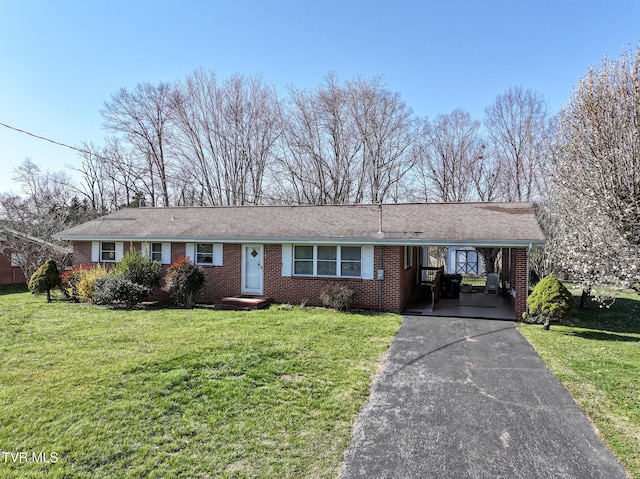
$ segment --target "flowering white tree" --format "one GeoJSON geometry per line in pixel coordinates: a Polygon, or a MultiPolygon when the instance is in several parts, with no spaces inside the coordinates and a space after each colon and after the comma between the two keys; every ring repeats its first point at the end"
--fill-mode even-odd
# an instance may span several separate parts
{"type": "Polygon", "coordinates": [[[640,50],[634,57],[625,53],[619,61],[604,60],[600,67],[593,67],[579,85],[558,119],[553,159],[554,169],[551,206],[557,228],[557,235],[554,239],[558,259],[566,271],[582,281],[586,289],[601,284],[612,284],[620,287],[640,289],[640,50]]]}

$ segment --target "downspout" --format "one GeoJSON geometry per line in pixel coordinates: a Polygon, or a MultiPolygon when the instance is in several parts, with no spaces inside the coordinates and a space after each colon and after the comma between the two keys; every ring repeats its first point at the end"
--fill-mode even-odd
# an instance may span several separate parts
{"type": "MultiPolygon", "coordinates": [[[[382,285],[383,277],[383,246],[379,244],[379,267],[378,271],[379,293],[379,311],[382,311],[383,303],[383,283],[382,285]]],[[[379,227],[378,234],[381,235],[383,234],[383,226],[382,205],[381,203],[378,204],[379,222],[379,227]]]]}
{"type": "Polygon", "coordinates": [[[379,311],[382,311],[383,307],[383,245],[379,245],[379,268],[378,272],[379,292],[379,311]]]}
{"type": "MultiPolygon", "coordinates": [[[[527,251],[526,262],[526,289],[525,294],[526,302],[525,306],[527,315],[529,312],[529,302],[528,297],[529,295],[528,290],[529,292],[530,276],[530,255],[532,248],[532,243],[530,243],[530,244],[527,251]]],[[[520,320],[520,318],[517,319],[520,320]]]]}

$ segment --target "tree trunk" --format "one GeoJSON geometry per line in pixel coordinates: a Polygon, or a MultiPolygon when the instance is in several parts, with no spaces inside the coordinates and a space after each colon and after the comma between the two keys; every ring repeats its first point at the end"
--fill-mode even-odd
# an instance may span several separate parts
{"type": "Polygon", "coordinates": [[[47,298],[47,302],[50,303],[51,301],[50,289],[48,289],[46,290],[47,298]]]}
{"type": "Polygon", "coordinates": [[[543,327],[544,330],[549,330],[550,328],[550,319],[549,317],[545,317],[543,327]]]}
{"type": "Polygon", "coordinates": [[[587,306],[590,295],[590,290],[588,291],[587,289],[583,289],[581,295],[579,307],[583,308],[587,306]]]}

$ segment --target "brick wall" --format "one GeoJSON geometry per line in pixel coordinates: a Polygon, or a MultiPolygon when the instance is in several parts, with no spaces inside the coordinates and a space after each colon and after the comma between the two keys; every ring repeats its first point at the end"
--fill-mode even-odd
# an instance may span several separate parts
{"type": "Polygon", "coordinates": [[[20,267],[14,266],[11,265],[11,248],[0,246],[2,249],[2,254],[0,254],[0,285],[24,284],[26,281],[25,277],[20,267]]]}
{"type": "Polygon", "coordinates": [[[527,279],[527,248],[512,248],[515,260],[512,264],[515,276],[514,281],[516,293],[515,304],[515,318],[519,321],[522,317],[522,313],[526,311],[527,307],[528,288],[527,279]]]}
{"type": "MultiPolygon", "coordinates": [[[[321,305],[320,293],[328,285],[337,283],[344,284],[354,291],[353,307],[376,310],[380,308],[380,282],[377,278],[377,271],[380,267],[380,255],[382,254],[384,277],[382,281],[382,310],[400,312],[406,303],[414,287],[418,262],[418,248],[413,248],[414,257],[412,267],[404,268],[404,246],[375,246],[374,251],[374,279],[313,277],[282,276],[282,246],[278,244],[265,244],[264,249],[264,295],[280,303],[321,305]]],[[[223,266],[203,266],[206,279],[205,285],[195,298],[196,302],[215,303],[224,297],[240,294],[241,286],[242,244],[223,244],[223,266]]],[[[91,242],[73,242],[74,251],[73,260],[75,266],[91,262],[91,242]]],[[[171,258],[172,262],[185,255],[186,248],[185,243],[171,243],[171,258]]],[[[124,253],[131,248],[140,249],[140,242],[124,243],[124,253]]],[[[165,299],[167,295],[157,292],[152,299],[165,299]]]]}

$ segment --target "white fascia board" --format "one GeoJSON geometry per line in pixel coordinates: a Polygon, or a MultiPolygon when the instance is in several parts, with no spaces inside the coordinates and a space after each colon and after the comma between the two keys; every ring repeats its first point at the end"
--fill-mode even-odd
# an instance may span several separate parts
{"type": "Polygon", "coordinates": [[[83,236],[81,237],[60,237],[55,239],[67,241],[107,241],[140,242],[194,243],[241,243],[280,244],[286,243],[295,244],[360,245],[377,245],[400,246],[410,245],[423,246],[459,246],[482,247],[527,247],[545,245],[545,240],[459,240],[412,238],[403,239],[399,238],[286,238],[237,237],[233,238],[207,237],[123,237],[111,236],[107,237],[95,236],[83,236]]]}

